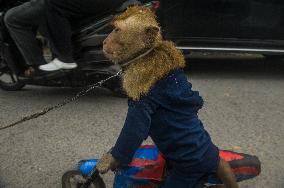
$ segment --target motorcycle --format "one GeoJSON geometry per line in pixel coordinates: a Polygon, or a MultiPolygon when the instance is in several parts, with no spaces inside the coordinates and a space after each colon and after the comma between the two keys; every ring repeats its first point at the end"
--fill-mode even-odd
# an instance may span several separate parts
{"type": "MultiPolygon", "coordinates": [[[[104,40],[112,30],[111,21],[114,16],[124,11],[128,6],[141,5],[142,3],[136,0],[129,0],[122,4],[116,11],[102,15],[98,15],[79,22],[72,25],[74,29],[72,39],[74,46],[74,54],[75,60],[78,64],[78,68],[71,70],[61,70],[35,78],[27,79],[23,79],[19,76],[26,68],[25,62],[19,50],[10,36],[4,23],[3,19],[7,10],[13,7],[25,2],[25,0],[19,1],[7,1],[1,0],[0,15],[0,88],[9,91],[14,91],[22,89],[26,85],[31,85],[59,87],[83,87],[91,85],[94,83],[116,74],[119,69],[117,66],[113,66],[105,57],[102,51],[102,45],[104,40]]],[[[124,95],[120,85],[120,77],[117,78],[113,79],[102,86],[112,91],[119,96],[124,95]]],[[[153,9],[157,8],[157,0],[142,4],[145,6],[153,9]]],[[[38,39],[40,45],[46,48],[46,41],[38,39]]],[[[48,57],[48,53],[45,53],[45,57],[48,57]]],[[[49,53],[49,57],[53,55],[49,53]]],[[[45,52],[48,50],[42,50],[45,52]]]]}
{"type": "MultiPolygon", "coordinates": [[[[113,188],[160,188],[163,184],[169,174],[171,167],[166,161],[155,145],[144,145],[139,148],[134,155],[132,161],[128,166],[116,171],[113,186],[113,188]]],[[[79,161],[77,167],[64,173],[62,177],[62,188],[106,188],[105,183],[96,168],[98,160],[96,159],[91,159],[79,161]]],[[[228,162],[236,178],[237,182],[239,182],[251,179],[257,176],[261,173],[261,163],[256,156],[225,150],[219,150],[219,157],[228,162]]],[[[195,187],[196,188],[225,188],[215,174],[211,174],[203,177],[195,187]]]]}

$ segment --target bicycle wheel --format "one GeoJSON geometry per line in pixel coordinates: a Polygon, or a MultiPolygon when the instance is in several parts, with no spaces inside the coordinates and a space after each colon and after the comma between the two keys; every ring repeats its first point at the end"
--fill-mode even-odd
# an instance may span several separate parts
{"type": "MultiPolygon", "coordinates": [[[[84,177],[80,171],[76,170],[70,170],[72,171],[68,171],[63,175],[62,180],[62,188],[80,188],[81,185],[86,182],[86,178],[84,177]]],[[[106,188],[103,180],[99,175],[96,179],[96,181],[92,182],[88,188],[106,188]]]]}

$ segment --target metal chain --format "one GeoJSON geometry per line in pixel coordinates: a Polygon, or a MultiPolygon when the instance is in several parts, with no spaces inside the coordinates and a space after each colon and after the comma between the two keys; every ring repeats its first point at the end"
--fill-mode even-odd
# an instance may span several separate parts
{"type": "Polygon", "coordinates": [[[50,107],[45,108],[42,110],[36,113],[26,116],[19,120],[6,126],[0,127],[0,130],[2,130],[13,127],[19,124],[32,119],[35,119],[53,110],[57,109],[66,105],[76,100],[81,97],[86,95],[88,93],[93,90],[97,87],[101,87],[105,82],[121,75],[122,74],[122,70],[121,70],[116,73],[116,74],[109,77],[96,83],[77,93],[74,97],[70,98],[69,98],[58,104],[50,107]]]}

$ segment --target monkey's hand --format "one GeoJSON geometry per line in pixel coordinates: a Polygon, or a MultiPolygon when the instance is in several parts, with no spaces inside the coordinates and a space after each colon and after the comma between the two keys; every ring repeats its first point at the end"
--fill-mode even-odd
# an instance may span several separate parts
{"type": "Polygon", "coordinates": [[[114,171],[115,170],[119,167],[120,164],[119,161],[116,160],[110,153],[106,153],[106,155],[105,153],[99,161],[98,161],[96,169],[102,174],[104,174],[108,172],[110,170],[114,171]]]}

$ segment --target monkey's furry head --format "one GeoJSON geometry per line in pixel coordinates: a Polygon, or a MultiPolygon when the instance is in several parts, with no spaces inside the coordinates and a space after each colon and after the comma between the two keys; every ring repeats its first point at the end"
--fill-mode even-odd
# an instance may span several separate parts
{"type": "MultiPolygon", "coordinates": [[[[128,30],[132,30],[132,31],[135,36],[135,31],[142,31],[142,34],[147,35],[143,38],[144,40],[143,42],[147,45],[144,47],[148,48],[152,47],[158,44],[162,39],[159,23],[157,22],[157,18],[154,12],[152,11],[148,8],[140,6],[134,6],[129,8],[125,11],[125,12],[117,16],[113,19],[113,25],[117,27],[123,25],[127,25],[128,30]]],[[[136,38],[138,37],[137,35],[136,38]]]]}
{"type": "Polygon", "coordinates": [[[113,21],[113,24],[115,28],[111,34],[107,38],[104,43],[104,52],[107,57],[114,62],[119,64],[131,60],[140,55],[152,49],[150,53],[134,61],[126,68],[123,79],[123,86],[129,97],[135,100],[139,100],[143,96],[147,95],[151,88],[157,81],[161,79],[174,69],[183,68],[185,65],[184,57],[181,51],[177,49],[173,43],[168,41],[163,41],[159,24],[154,13],[148,8],[137,6],[129,8],[123,13],[115,17],[113,21]]]}
{"type": "Polygon", "coordinates": [[[142,54],[148,50],[156,46],[161,42],[162,38],[160,31],[160,28],[155,15],[150,9],[143,7],[135,6],[128,8],[123,14],[119,15],[114,18],[112,24],[115,29],[109,35],[104,42],[104,52],[107,57],[114,62],[119,64],[130,60],[142,54]]]}

